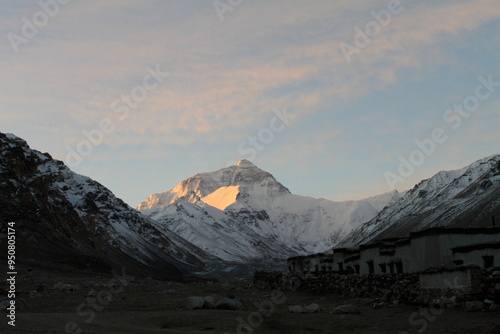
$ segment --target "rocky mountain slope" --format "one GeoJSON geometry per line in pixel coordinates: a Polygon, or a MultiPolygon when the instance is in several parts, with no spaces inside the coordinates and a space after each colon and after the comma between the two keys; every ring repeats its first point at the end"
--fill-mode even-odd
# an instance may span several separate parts
{"type": "Polygon", "coordinates": [[[181,182],[174,188],[166,192],[152,195],[137,206],[140,212],[128,206],[98,182],[73,172],[60,161],[52,159],[50,155],[30,149],[26,142],[12,134],[0,134],[0,247],[5,247],[6,222],[15,221],[20,259],[34,263],[50,262],[71,263],[76,266],[107,270],[111,267],[126,267],[128,271],[167,277],[179,277],[188,272],[203,274],[226,271],[230,276],[236,265],[224,261],[252,264],[267,265],[294,255],[320,252],[337,245],[356,245],[378,238],[407,235],[411,231],[437,226],[491,226],[491,217],[500,213],[500,154],[485,158],[459,170],[439,173],[405,193],[392,192],[357,201],[336,202],[295,195],[268,173],[245,159],[238,164],[212,172],[198,174],[181,182]]]}
{"type": "Polygon", "coordinates": [[[495,155],[477,161],[459,170],[439,172],[431,178],[421,182],[405,194],[396,202],[382,210],[375,218],[356,229],[346,236],[342,243],[344,245],[357,245],[375,238],[381,238],[407,235],[411,232],[431,227],[444,226],[453,227],[479,227],[492,225],[492,216],[496,216],[500,221],[500,155],[495,155]]]}
{"type": "MultiPolygon", "coordinates": [[[[379,212],[367,201],[358,201],[336,202],[291,194],[289,190],[275,179],[270,173],[262,170],[247,160],[242,160],[235,165],[212,172],[198,174],[181,182],[174,188],[168,191],[151,195],[136,207],[143,213],[208,252],[224,259],[244,262],[250,259],[267,258],[285,258],[293,255],[323,251],[340,241],[348,232],[375,217],[379,212]]],[[[393,201],[397,192],[372,199],[373,203],[382,207],[393,201]]]]}
{"type": "MultiPolygon", "coordinates": [[[[7,222],[15,221],[18,252],[18,258],[24,261],[71,263],[78,266],[107,268],[112,267],[125,267],[128,272],[159,275],[165,277],[181,277],[184,272],[202,269],[204,262],[214,258],[152,220],[145,217],[116,197],[106,188],[90,178],[74,173],[60,161],[53,160],[48,153],[43,153],[30,149],[25,141],[11,134],[0,134],[0,227],[0,235],[5,235],[7,222]]],[[[6,240],[0,237],[0,243],[4,244],[6,240]]]]}

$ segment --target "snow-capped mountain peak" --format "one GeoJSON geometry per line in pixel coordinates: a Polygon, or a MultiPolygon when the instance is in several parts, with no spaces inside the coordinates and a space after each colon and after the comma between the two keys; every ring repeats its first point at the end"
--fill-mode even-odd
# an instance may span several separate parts
{"type": "Polygon", "coordinates": [[[246,159],[241,159],[243,160],[238,161],[236,165],[236,166],[240,167],[249,168],[257,168],[253,163],[246,159]]]}
{"type": "Polygon", "coordinates": [[[250,192],[264,194],[268,196],[273,196],[290,193],[290,191],[280,183],[269,173],[264,171],[256,166],[248,160],[241,160],[235,165],[231,166],[211,172],[197,174],[184,180],[171,190],[161,193],[156,193],[150,196],[137,206],[137,210],[153,209],[163,207],[173,203],[178,199],[185,197],[192,193],[201,198],[209,199],[210,205],[220,208],[224,208],[232,204],[241,193],[247,194],[250,192]],[[233,198],[233,202],[229,202],[229,198],[233,198]]]}
{"type": "MultiPolygon", "coordinates": [[[[326,250],[353,228],[371,219],[378,213],[368,201],[333,202],[328,200],[294,195],[270,174],[247,160],[241,160],[235,165],[211,172],[197,174],[181,182],[174,188],[166,192],[152,195],[138,205],[138,209],[146,215],[210,253],[228,260],[245,260],[249,258],[266,258],[290,256],[295,254],[326,250]],[[229,235],[238,240],[237,247],[230,247],[229,241],[223,244],[210,242],[206,237],[207,233],[221,240],[227,240],[229,235]],[[257,252],[241,246],[246,244],[267,245],[257,247],[257,252]],[[178,214],[189,207],[190,216],[178,214]]],[[[386,202],[390,199],[380,199],[379,202],[386,202]]]]}

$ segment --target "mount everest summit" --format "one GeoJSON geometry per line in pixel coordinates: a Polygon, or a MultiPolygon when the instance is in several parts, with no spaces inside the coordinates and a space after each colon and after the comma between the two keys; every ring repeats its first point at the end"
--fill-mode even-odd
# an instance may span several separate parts
{"type": "Polygon", "coordinates": [[[400,194],[396,191],[363,201],[336,202],[324,199],[317,199],[293,194],[269,173],[259,168],[247,160],[242,160],[235,165],[212,172],[198,174],[181,182],[174,188],[166,192],[153,194],[138,205],[137,210],[206,251],[225,260],[240,261],[262,258],[284,258],[294,255],[323,251],[340,242],[348,233],[375,217],[378,213],[378,208],[382,208],[399,198],[400,194]]]}

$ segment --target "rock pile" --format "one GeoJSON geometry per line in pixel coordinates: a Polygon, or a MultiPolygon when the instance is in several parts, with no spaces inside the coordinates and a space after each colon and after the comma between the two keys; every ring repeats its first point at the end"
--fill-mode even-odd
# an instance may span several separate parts
{"type": "Polygon", "coordinates": [[[496,311],[500,302],[500,275],[495,274],[499,268],[491,268],[487,270],[479,270],[479,274],[480,284],[474,284],[471,286],[461,287],[451,280],[449,283],[449,288],[439,290],[435,289],[429,290],[420,293],[420,296],[416,299],[416,303],[423,305],[435,305],[440,307],[464,309],[469,312],[486,311],[496,311]]]}
{"type": "Polygon", "coordinates": [[[316,313],[320,312],[321,308],[319,304],[314,303],[309,305],[304,306],[298,305],[290,305],[289,308],[288,307],[290,313],[316,313]]]}
{"type": "Polygon", "coordinates": [[[254,275],[253,284],[257,289],[270,290],[296,290],[309,278],[314,278],[313,274],[309,274],[301,276],[288,272],[281,272],[275,271],[271,272],[261,271],[257,271],[254,275]]]}
{"type": "Polygon", "coordinates": [[[186,307],[188,310],[201,309],[209,309],[232,310],[242,310],[242,303],[238,300],[225,297],[221,299],[215,304],[215,299],[211,296],[201,297],[193,296],[188,298],[186,307]]]}

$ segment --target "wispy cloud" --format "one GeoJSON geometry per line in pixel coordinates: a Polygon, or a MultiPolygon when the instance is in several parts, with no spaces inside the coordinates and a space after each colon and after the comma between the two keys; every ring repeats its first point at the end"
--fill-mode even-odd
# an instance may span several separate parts
{"type": "MultiPolygon", "coordinates": [[[[309,157],[299,162],[305,166],[318,159],[329,166],[338,166],[340,159],[351,160],[353,150],[362,155],[379,155],[384,162],[404,152],[418,134],[433,126],[433,112],[441,113],[446,103],[452,103],[462,92],[447,91],[432,97],[432,104],[409,116],[403,96],[422,96],[412,91],[415,81],[434,85],[430,77],[437,70],[450,67],[449,84],[486,73],[474,73],[486,68],[491,72],[499,72],[498,64],[490,60],[478,65],[469,59],[468,47],[458,54],[456,45],[481,43],[482,57],[498,55],[498,33],[500,6],[493,0],[462,1],[402,2],[404,9],[349,65],[338,46],[342,42],[352,42],[355,26],[363,27],[372,17],[369,11],[385,9],[385,3],[360,1],[247,1],[221,22],[210,2],[182,1],[117,1],[101,1],[70,2],[18,55],[13,52],[6,37],[0,41],[2,75],[0,79],[1,131],[12,129],[40,143],[62,159],[66,146],[79,141],[82,130],[94,126],[105,116],[116,121],[116,129],[103,144],[122,159],[121,150],[129,149],[142,159],[155,158],[155,152],[179,152],[201,147],[224,155],[237,143],[269,122],[270,109],[286,106],[297,116],[289,130],[270,148],[259,159],[269,159],[284,164],[298,155],[309,157]],[[123,121],[110,111],[111,102],[141,82],[145,66],[159,64],[171,76],[123,121]]],[[[2,4],[2,34],[21,30],[21,16],[31,16],[38,8],[36,3],[28,6],[2,4]]],[[[488,124],[478,118],[473,128],[490,140],[496,138],[488,124]]],[[[489,124],[498,120],[498,116],[489,115],[489,124]]],[[[234,158],[228,155],[221,163],[234,158]]]]}

